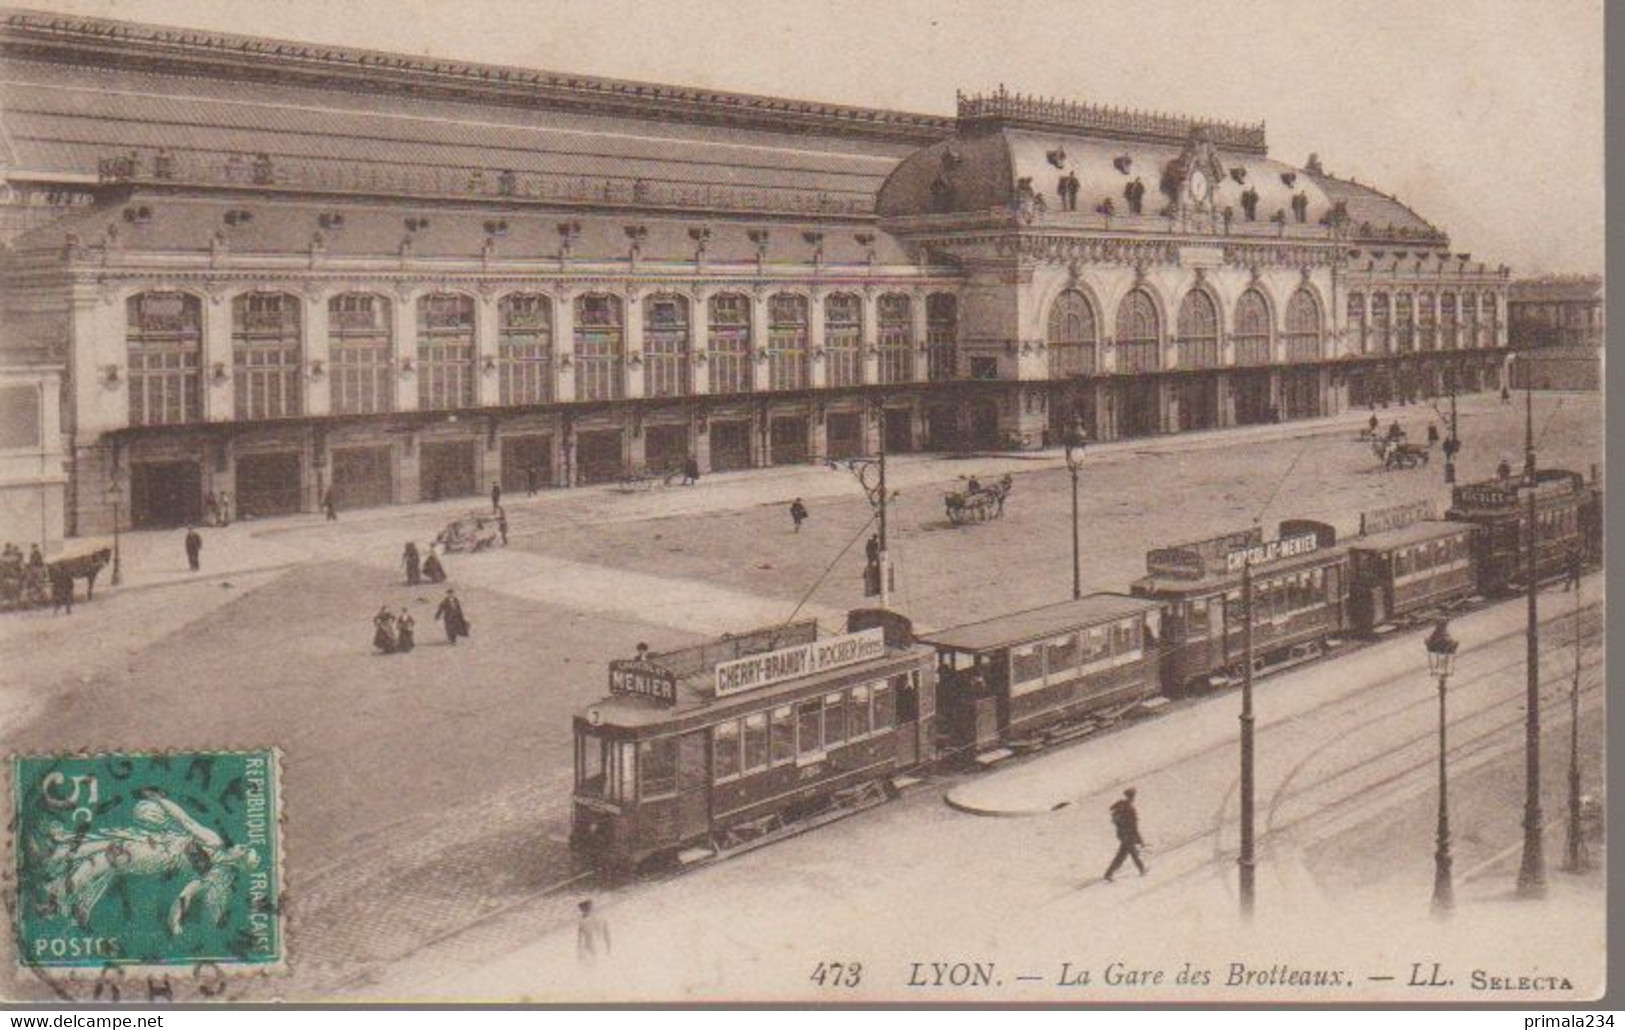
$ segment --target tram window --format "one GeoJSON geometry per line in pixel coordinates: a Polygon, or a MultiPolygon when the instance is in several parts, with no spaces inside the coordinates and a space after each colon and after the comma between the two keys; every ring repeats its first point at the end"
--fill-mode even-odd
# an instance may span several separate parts
{"type": "Polygon", "coordinates": [[[1396,577],[1408,575],[1411,571],[1412,564],[1409,549],[1396,551],[1395,556],[1395,573],[1396,577]]]}
{"type": "Polygon", "coordinates": [[[599,737],[582,733],[578,738],[577,771],[577,785],[588,790],[602,789],[604,776],[604,743],[599,737]]]}
{"type": "Polygon", "coordinates": [[[824,718],[824,741],[826,749],[844,742],[846,738],[844,696],[840,693],[825,695],[823,712],[824,718]]]}
{"type": "Polygon", "coordinates": [[[896,723],[895,694],[888,683],[876,683],[872,693],[873,716],[873,726],[876,731],[892,730],[896,723]]]}
{"type": "Polygon", "coordinates": [[[639,746],[638,768],[640,775],[640,797],[645,800],[675,794],[677,789],[677,738],[669,736],[641,742],[639,746]]]}
{"type": "Polygon", "coordinates": [[[1011,650],[1011,685],[1013,690],[1017,685],[1043,678],[1042,644],[1032,644],[1011,650]]]}
{"type": "Polygon", "coordinates": [[[781,706],[773,710],[771,721],[771,763],[776,765],[793,760],[795,756],[796,730],[793,706],[781,706]]]}
{"type": "Polygon", "coordinates": [[[1243,622],[1242,615],[1242,599],[1240,591],[1229,591],[1224,596],[1224,608],[1225,620],[1227,628],[1241,626],[1243,622]]]}
{"type": "Polygon", "coordinates": [[[1326,598],[1325,583],[1325,569],[1318,568],[1311,571],[1311,596],[1315,604],[1323,603],[1326,598]]]}
{"type": "Polygon", "coordinates": [[[1086,664],[1095,662],[1109,655],[1110,651],[1109,628],[1097,626],[1088,629],[1084,660],[1086,664]]]}
{"type": "Polygon", "coordinates": [[[1079,638],[1077,634],[1071,634],[1066,636],[1052,639],[1047,643],[1045,658],[1047,673],[1052,677],[1072,673],[1079,663],[1079,638]]]}
{"type": "Polygon", "coordinates": [[[870,688],[865,685],[853,687],[849,695],[849,717],[850,735],[853,739],[870,734],[871,727],[870,688]]]}
{"type": "Polygon", "coordinates": [[[1206,637],[1208,628],[1208,622],[1209,598],[1193,599],[1189,606],[1189,613],[1186,624],[1186,634],[1188,638],[1206,637]]]}
{"type": "Polygon", "coordinates": [[[822,702],[818,699],[801,702],[797,707],[798,729],[798,755],[805,756],[820,753],[824,750],[822,712],[822,702]]]}
{"type": "Polygon", "coordinates": [[[768,725],[768,713],[760,712],[745,716],[743,723],[743,748],[744,754],[743,769],[746,774],[767,768],[769,761],[768,725]]]}
{"type": "Polygon", "coordinates": [[[713,731],[713,776],[715,780],[720,781],[739,776],[741,766],[740,745],[740,724],[736,719],[714,726],[713,731]]]}
{"type": "Polygon", "coordinates": [[[1123,655],[1138,650],[1139,644],[1136,620],[1130,619],[1116,622],[1111,626],[1112,636],[1112,651],[1114,655],[1123,655]]]}

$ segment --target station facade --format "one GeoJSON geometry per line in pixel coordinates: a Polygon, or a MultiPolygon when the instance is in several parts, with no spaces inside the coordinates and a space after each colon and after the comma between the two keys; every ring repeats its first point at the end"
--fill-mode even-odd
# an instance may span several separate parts
{"type": "Polygon", "coordinates": [[[5,315],[20,345],[48,350],[62,364],[69,533],[105,533],[118,509],[137,527],[196,521],[207,495],[227,493],[241,516],[401,502],[608,481],[696,464],[709,472],[885,451],[1041,448],[1078,423],[1097,440],[1291,419],[1500,383],[1508,272],[1451,252],[1448,237],[1392,197],[1343,179],[1269,159],[1263,129],[995,93],[959,99],[955,118],[617,81],[52,15],[0,15],[5,177],[5,315]]]}

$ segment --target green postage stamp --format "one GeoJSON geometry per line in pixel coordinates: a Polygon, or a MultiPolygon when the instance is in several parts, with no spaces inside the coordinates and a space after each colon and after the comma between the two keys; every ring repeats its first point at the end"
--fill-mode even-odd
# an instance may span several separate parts
{"type": "Polygon", "coordinates": [[[21,965],[41,969],[169,969],[208,966],[257,972],[274,970],[285,962],[281,869],[282,865],[280,753],[270,750],[23,756],[13,759],[16,944],[21,965]]]}

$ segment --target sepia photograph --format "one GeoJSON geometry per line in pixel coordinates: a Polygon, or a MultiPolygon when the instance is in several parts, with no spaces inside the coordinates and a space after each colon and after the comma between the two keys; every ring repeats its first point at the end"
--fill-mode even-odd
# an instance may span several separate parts
{"type": "Polygon", "coordinates": [[[0,9],[0,547],[0,1001],[8,1005],[1059,1006],[1584,1006],[1608,990],[1604,530],[1604,6],[1599,0],[1212,4],[1186,0],[696,0],[37,0],[0,9]]]}

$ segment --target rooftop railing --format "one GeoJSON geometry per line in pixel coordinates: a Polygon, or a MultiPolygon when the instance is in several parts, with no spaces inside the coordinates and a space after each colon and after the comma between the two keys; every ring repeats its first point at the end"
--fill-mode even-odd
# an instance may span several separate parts
{"type": "Polygon", "coordinates": [[[1215,145],[1261,151],[1266,149],[1265,125],[1194,119],[1183,116],[1012,93],[1001,84],[997,91],[989,94],[957,94],[957,112],[960,120],[1001,119],[1040,123],[1054,127],[1145,136],[1182,141],[1195,129],[1204,130],[1215,145]]]}

